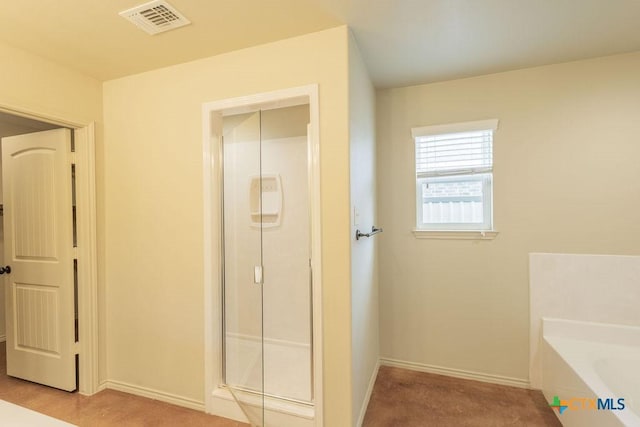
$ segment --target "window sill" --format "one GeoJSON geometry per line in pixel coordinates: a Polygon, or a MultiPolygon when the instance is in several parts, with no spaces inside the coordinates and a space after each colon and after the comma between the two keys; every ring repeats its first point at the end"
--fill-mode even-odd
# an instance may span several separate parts
{"type": "Polygon", "coordinates": [[[435,230],[423,230],[415,229],[413,232],[414,236],[419,239],[428,239],[451,240],[492,240],[496,238],[499,232],[494,230],[486,231],[473,231],[469,230],[453,231],[441,230],[443,231],[435,230]]]}

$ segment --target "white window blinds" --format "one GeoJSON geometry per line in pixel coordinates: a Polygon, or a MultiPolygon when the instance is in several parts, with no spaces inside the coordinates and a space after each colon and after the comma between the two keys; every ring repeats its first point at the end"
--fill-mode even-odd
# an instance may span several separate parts
{"type": "Polygon", "coordinates": [[[416,172],[417,178],[451,175],[484,173],[492,171],[493,163],[493,131],[497,126],[497,120],[486,120],[488,121],[470,122],[453,126],[445,125],[411,129],[415,140],[416,172]]]}

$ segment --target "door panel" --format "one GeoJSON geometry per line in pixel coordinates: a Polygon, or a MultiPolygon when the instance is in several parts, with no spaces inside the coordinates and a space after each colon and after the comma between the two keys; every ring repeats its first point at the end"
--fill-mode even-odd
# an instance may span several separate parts
{"type": "MultiPolygon", "coordinates": [[[[261,166],[263,178],[278,175],[283,202],[278,227],[266,228],[262,235],[263,263],[266,271],[263,294],[264,379],[264,391],[267,396],[275,396],[307,403],[312,402],[311,311],[310,261],[311,256],[310,217],[309,201],[310,197],[308,169],[309,157],[307,132],[308,106],[296,106],[263,111],[261,121],[261,166]]],[[[275,425],[269,418],[269,412],[265,412],[265,426],[275,425]]],[[[271,190],[268,185],[262,185],[265,190],[271,190]]],[[[265,191],[262,198],[270,193],[265,191]]]]}
{"type": "Polygon", "coordinates": [[[262,275],[262,231],[261,222],[262,214],[260,138],[260,112],[231,116],[224,118],[223,161],[223,236],[224,258],[223,263],[224,321],[224,373],[226,385],[253,426],[264,426],[263,296],[262,275]]]}
{"type": "Polygon", "coordinates": [[[11,273],[5,276],[7,340],[7,373],[12,376],[70,391],[76,388],[74,283],[71,164],[69,159],[71,131],[67,129],[57,129],[32,134],[3,138],[2,142],[5,262],[11,266],[11,273]]]}

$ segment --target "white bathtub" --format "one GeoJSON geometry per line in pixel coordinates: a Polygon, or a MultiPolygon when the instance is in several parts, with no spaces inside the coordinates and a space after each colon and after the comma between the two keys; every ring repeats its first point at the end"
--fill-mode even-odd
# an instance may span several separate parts
{"type": "Polygon", "coordinates": [[[640,427],[640,327],[633,327],[595,323],[543,318],[542,379],[542,390],[549,403],[557,396],[569,406],[562,414],[554,410],[563,426],[596,427],[621,426],[640,427]],[[598,405],[597,398],[610,405],[608,409],[597,410],[590,405],[598,405]],[[614,399],[607,402],[603,399],[614,399]]]}

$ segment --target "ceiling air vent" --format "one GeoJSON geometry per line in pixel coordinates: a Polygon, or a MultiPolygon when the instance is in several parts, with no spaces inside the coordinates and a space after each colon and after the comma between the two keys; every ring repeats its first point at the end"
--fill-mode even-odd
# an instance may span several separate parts
{"type": "Polygon", "coordinates": [[[146,32],[152,35],[181,27],[190,24],[190,21],[173,7],[165,1],[161,0],[155,0],[121,12],[118,14],[127,19],[146,32]]]}

